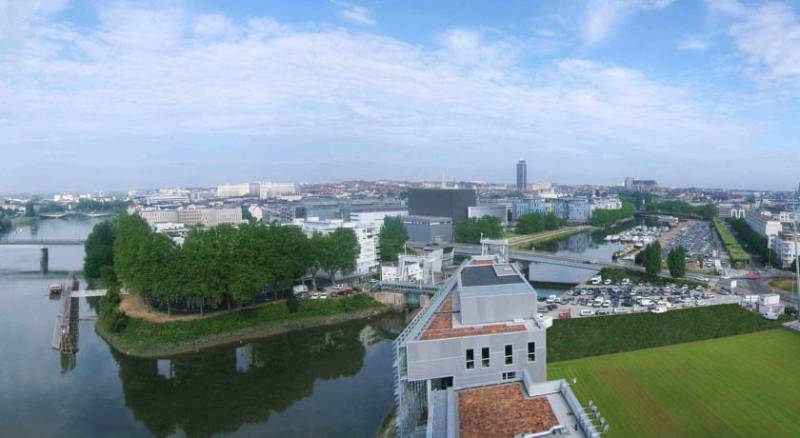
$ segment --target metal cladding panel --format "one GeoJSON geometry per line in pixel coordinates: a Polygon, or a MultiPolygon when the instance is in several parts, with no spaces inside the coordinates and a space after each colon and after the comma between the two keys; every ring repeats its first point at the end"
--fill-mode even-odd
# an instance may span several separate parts
{"type": "Polygon", "coordinates": [[[486,384],[500,381],[503,373],[515,370],[521,376],[522,369],[527,369],[536,382],[544,381],[546,377],[546,333],[543,329],[531,331],[514,332],[426,341],[413,341],[408,343],[408,377],[410,381],[452,376],[456,387],[478,384],[486,384]],[[536,342],[536,361],[532,363],[527,362],[527,342],[536,342]],[[482,367],[481,348],[490,348],[490,366],[482,367]],[[473,349],[475,368],[466,369],[466,349],[473,349]],[[513,364],[505,365],[505,345],[513,345],[513,364]]]}
{"type": "Polygon", "coordinates": [[[452,218],[455,224],[467,220],[467,211],[468,207],[477,205],[477,198],[476,191],[472,189],[409,189],[408,196],[408,206],[410,215],[434,216],[442,216],[452,218]]]}
{"type": "Polygon", "coordinates": [[[536,294],[532,293],[524,293],[522,294],[486,296],[461,296],[461,303],[460,307],[461,315],[461,322],[464,324],[485,324],[489,323],[510,321],[516,319],[524,319],[533,317],[536,313],[537,309],[536,300],[536,294]]]}

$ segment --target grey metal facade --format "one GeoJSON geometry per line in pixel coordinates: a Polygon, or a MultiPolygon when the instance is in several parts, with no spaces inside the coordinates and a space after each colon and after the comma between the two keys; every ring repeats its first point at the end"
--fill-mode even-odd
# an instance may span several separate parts
{"type": "Polygon", "coordinates": [[[410,215],[447,217],[452,218],[454,225],[467,220],[468,207],[477,205],[477,195],[475,189],[424,189],[417,188],[408,190],[408,209],[410,215]]]}
{"type": "Polygon", "coordinates": [[[402,219],[410,242],[426,243],[437,242],[453,242],[453,220],[448,217],[416,216],[407,216],[402,219]]]}

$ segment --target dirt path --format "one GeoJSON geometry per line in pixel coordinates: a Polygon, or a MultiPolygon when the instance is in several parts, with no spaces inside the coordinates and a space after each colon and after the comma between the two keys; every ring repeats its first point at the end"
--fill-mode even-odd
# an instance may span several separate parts
{"type": "Polygon", "coordinates": [[[149,305],[141,295],[135,294],[129,295],[121,295],[120,309],[129,317],[155,323],[161,323],[179,321],[188,321],[201,319],[201,315],[173,315],[169,316],[154,309],[149,305]]]}

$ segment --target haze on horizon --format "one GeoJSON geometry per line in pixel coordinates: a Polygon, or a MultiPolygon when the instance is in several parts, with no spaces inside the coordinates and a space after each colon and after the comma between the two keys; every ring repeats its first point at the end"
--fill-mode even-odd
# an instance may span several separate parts
{"type": "Polygon", "coordinates": [[[504,2],[501,9],[493,2],[266,1],[262,2],[182,1],[0,0],[0,152],[3,164],[0,192],[79,190],[118,190],[165,185],[210,186],[227,182],[260,180],[324,182],[346,179],[438,180],[444,171],[448,179],[512,182],[516,159],[527,158],[529,181],[617,184],[627,175],[656,179],[662,185],[793,190],[797,185],[800,153],[797,117],[800,88],[800,9],[798,2],[676,1],[669,0],[504,2]]]}

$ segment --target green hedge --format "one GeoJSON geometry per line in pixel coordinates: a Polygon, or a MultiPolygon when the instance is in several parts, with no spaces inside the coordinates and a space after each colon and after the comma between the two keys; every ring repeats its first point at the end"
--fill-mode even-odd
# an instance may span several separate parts
{"type": "Polygon", "coordinates": [[[675,344],[736,335],[781,327],[781,321],[767,321],[757,314],[743,309],[738,304],[728,304],[669,311],[663,314],[643,313],[585,318],[561,319],[555,320],[547,335],[547,357],[549,362],[553,362],[675,344]]]}
{"type": "Polygon", "coordinates": [[[750,258],[748,254],[741,246],[735,237],[726,226],[724,226],[718,218],[713,218],[712,222],[727,252],[731,259],[731,262],[736,266],[741,266],[749,263],[750,258]]]}

